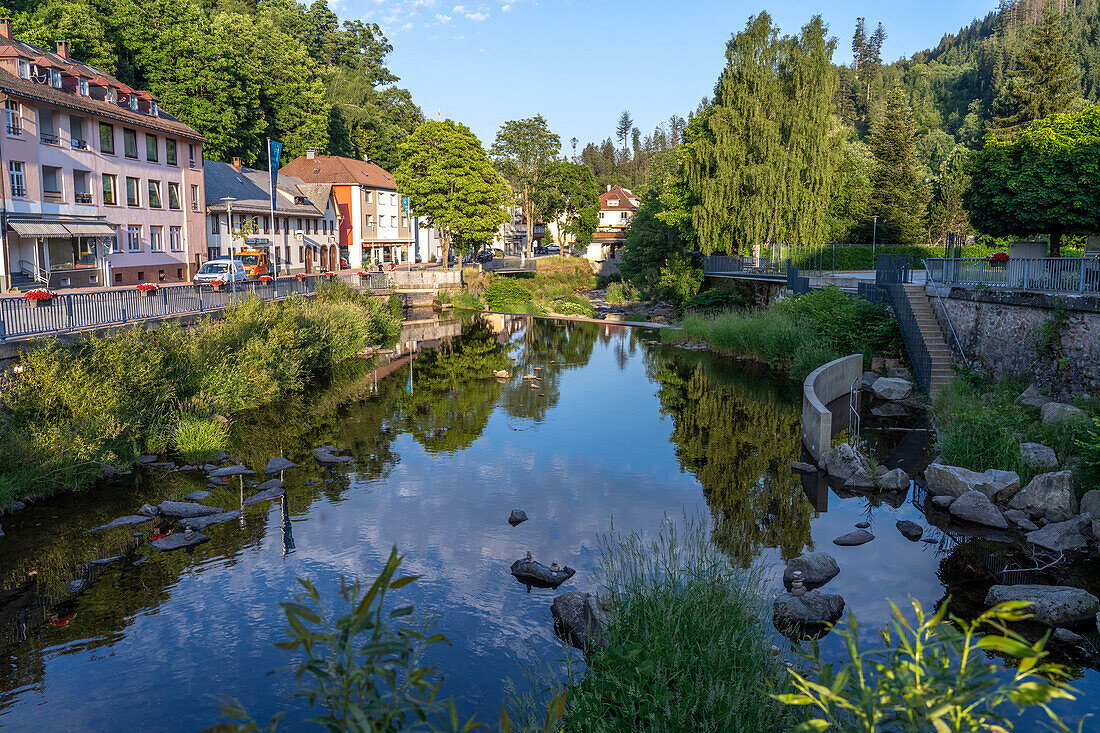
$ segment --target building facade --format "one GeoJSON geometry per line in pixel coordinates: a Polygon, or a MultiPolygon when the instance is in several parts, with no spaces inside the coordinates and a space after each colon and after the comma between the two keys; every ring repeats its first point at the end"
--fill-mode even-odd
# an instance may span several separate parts
{"type": "Polygon", "coordinates": [[[415,227],[407,199],[399,194],[391,174],[373,163],[337,156],[317,156],[313,150],[283,166],[279,173],[300,179],[306,184],[326,184],[331,186],[339,219],[338,242],[351,268],[368,269],[380,263],[398,263],[411,261],[415,253],[415,227]]]}
{"type": "Polygon", "coordinates": [[[609,185],[605,193],[600,196],[600,209],[597,228],[592,240],[587,248],[586,257],[592,264],[593,269],[598,275],[607,276],[619,273],[618,254],[625,241],[627,232],[634,214],[640,205],[640,200],[628,189],[615,185],[609,185]]]}
{"type": "Polygon", "coordinates": [[[203,137],[159,107],[158,100],[147,92],[133,89],[98,69],[69,58],[65,42],[59,42],[53,53],[13,38],[9,21],[0,19],[0,97],[5,109],[5,128],[0,138],[0,164],[3,170],[2,252],[0,256],[0,284],[4,289],[43,286],[53,288],[134,285],[141,282],[181,282],[190,280],[205,242],[203,235],[203,137]]]}
{"type": "Polygon", "coordinates": [[[341,269],[341,254],[338,237],[339,223],[332,187],[327,184],[307,184],[299,179],[279,173],[277,181],[274,220],[271,215],[270,176],[267,171],[242,167],[238,158],[231,164],[207,161],[205,174],[206,246],[204,259],[232,258],[245,249],[268,252],[278,274],[315,273],[341,269]]]}

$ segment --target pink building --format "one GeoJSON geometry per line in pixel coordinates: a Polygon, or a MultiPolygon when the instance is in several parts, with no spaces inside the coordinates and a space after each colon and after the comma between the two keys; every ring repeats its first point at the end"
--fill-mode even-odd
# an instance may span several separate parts
{"type": "Polygon", "coordinates": [[[180,282],[189,280],[205,252],[204,220],[203,139],[197,132],[158,107],[158,100],[147,92],[135,90],[98,69],[69,58],[63,41],[53,53],[12,38],[10,22],[0,19],[0,100],[5,110],[5,129],[0,133],[3,209],[0,215],[3,237],[0,255],[0,285],[5,289],[47,284],[51,288],[132,285],[142,282],[180,282]]]}

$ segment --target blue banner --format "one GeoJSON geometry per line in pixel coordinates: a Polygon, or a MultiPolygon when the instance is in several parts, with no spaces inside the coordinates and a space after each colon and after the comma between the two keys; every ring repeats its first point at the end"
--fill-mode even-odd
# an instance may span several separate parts
{"type": "Polygon", "coordinates": [[[269,167],[271,205],[274,212],[276,200],[277,179],[283,143],[268,138],[269,167]]]}

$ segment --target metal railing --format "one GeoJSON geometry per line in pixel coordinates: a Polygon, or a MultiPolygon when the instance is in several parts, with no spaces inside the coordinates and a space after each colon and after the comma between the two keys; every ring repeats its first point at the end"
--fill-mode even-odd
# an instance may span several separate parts
{"type": "Polygon", "coordinates": [[[533,272],[537,270],[537,262],[534,258],[506,257],[496,257],[484,265],[485,269],[494,271],[501,270],[520,270],[533,272]]]}
{"type": "Polygon", "coordinates": [[[1032,258],[1011,258],[1001,263],[993,263],[985,259],[975,258],[925,258],[929,281],[943,284],[984,286],[1062,292],[1100,292],[1100,257],[1086,257],[1032,258]]]}
{"type": "Polygon", "coordinates": [[[359,286],[363,288],[374,290],[381,289],[385,289],[389,287],[389,281],[388,274],[384,272],[372,272],[368,271],[365,275],[361,275],[357,276],[359,286]]]}
{"type": "Polygon", "coordinates": [[[769,257],[759,257],[735,255],[710,255],[705,257],[703,265],[704,275],[750,275],[754,274],[786,276],[786,268],[787,258],[769,257]]]}
{"type": "Polygon", "coordinates": [[[932,284],[932,286],[935,291],[936,299],[939,304],[942,313],[947,324],[956,348],[964,364],[969,367],[970,363],[954,328],[950,316],[938,287],[934,285],[928,261],[925,261],[926,279],[926,283],[932,284]]]}
{"type": "Polygon", "coordinates": [[[48,284],[48,272],[45,268],[25,260],[20,260],[19,265],[21,273],[30,277],[36,282],[44,284],[48,284]]]}
{"type": "Polygon", "coordinates": [[[889,254],[877,256],[876,285],[885,292],[896,318],[919,385],[926,395],[931,395],[931,358],[904,287],[906,277],[912,278],[907,261],[889,254]]]}
{"type": "Polygon", "coordinates": [[[303,278],[293,277],[281,278],[268,282],[251,281],[231,284],[220,290],[192,284],[162,286],[146,295],[134,288],[106,290],[88,293],[54,295],[49,301],[30,301],[21,297],[0,297],[0,340],[53,333],[74,331],[155,318],[200,313],[221,309],[244,298],[255,296],[267,301],[285,298],[293,294],[309,294],[314,292],[322,278],[315,274],[303,278]]]}

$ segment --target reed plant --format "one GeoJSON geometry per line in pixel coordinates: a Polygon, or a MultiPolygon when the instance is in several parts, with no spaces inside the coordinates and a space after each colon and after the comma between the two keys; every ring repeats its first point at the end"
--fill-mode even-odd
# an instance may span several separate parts
{"type": "Polygon", "coordinates": [[[202,419],[184,415],[174,426],[172,441],[173,446],[179,455],[188,463],[195,464],[204,463],[228,447],[229,431],[225,422],[213,418],[202,419]]]}

